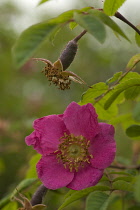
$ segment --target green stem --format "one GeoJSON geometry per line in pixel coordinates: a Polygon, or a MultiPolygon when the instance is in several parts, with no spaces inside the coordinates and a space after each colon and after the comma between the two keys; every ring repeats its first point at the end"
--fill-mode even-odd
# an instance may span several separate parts
{"type": "Polygon", "coordinates": [[[110,196],[113,191],[112,179],[110,174],[108,172],[106,168],[105,170],[105,174],[109,181],[111,189],[110,192],[110,196]]]}

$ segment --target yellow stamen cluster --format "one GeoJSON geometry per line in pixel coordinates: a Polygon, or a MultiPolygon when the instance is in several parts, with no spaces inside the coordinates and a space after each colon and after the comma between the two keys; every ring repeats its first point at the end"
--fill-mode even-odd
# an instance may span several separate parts
{"type": "Polygon", "coordinates": [[[65,76],[60,73],[62,73],[62,69],[61,71],[53,66],[52,66],[48,64],[45,68],[43,72],[44,72],[49,81],[56,85],[57,86],[59,86],[59,89],[63,90],[68,89],[70,89],[71,79],[70,81],[69,76],[65,75],[65,76]]]}
{"type": "Polygon", "coordinates": [[[62,138],[61,136],[60,143],[58,148],[59,149],[55,151],[56,155],[57,158],[59,162],[62,162],[65,168],[70,170],[70,172],[74,172],[74,171],[78,172],[79,169],[87,164],[90,164],[90,159],[94,157],[89,153],[90,140],[89,142],[85,137],[81,136],[83,135],[77,136],[72,135],[74,134],[67,135],[66,132],[62,138]]]}

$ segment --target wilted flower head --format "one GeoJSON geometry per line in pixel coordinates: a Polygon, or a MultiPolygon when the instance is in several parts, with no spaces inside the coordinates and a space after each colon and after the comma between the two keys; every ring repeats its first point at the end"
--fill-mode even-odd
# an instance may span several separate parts
{"type": "Polygon", "coordinates": [[[40,160],[37,164],[37,168],[38,176],[46,187],[50,189],[57,189],[65,186],[72,189],[76,190],[80,190],[97,184],[103,174],[103,170],[109,166],[114,159],[116,150],[116,146],[114,138],[114,130],[113,126],[105,123],[98,123],[97,119],[97,115],[94,108],[90,103],[86,105],[81,106],[74,102],[72,102],[65,111],[63,115],[52,115],[43,117],[34,121],[34,127],[35,131],[26,137],[26,145],[33,145],[34,149],[39,153],[42,154],[42,158],[40,160]]]}
{"type": "Polygon", "coordinates": [[[22,204],[23,207],[18,209],[19,210],[43,210],[45,206],[46,207],[47,206],[43,204],[39,204],[32,206],[31,202],[23,195],[20,193],[18,193],[21,198],[21,199],[17,197],[13,197],[13,200],[15,200],[22,204]]]}
{"type": "Polygon", "coordinates": [[[61,60],[59,59],[55,62],[53,63],[50,61],[46,59],[42,58],[32,58],[35,60],[41,61],[45,63],[46,65],[43,71],[45,75],[48,79],[48,81],[49,81],[59,87],[59,89],[63,90],[68,89],[70,89],[71,80],[80,84],[88,85],[79,77],[79,76],[74,73],[70,71],[65,71],[63,70],[63,66],[61,60]]]}
{"type": "Polygon", "coordinates": [[[53,63],[50,61],[46,59],[42,58],[32,58],[35,60],[41,61],[45,63],[46,65],[43,71],[50,82],[51,83],[52,83],[59,87],[60,90],[70,89],[71,80],[80,84],[83,84],[88,86],[89,87],[79,76],[74,73],[70,71],[65,71],[70,65],[73,61],[77,51],[78,45],[77,43],[82,36],[87,32],[85,31],[83,32],[72,40],[68,42],[68,43],[65,48],[60,55],[60,56],[57,61],[53,63]]]}

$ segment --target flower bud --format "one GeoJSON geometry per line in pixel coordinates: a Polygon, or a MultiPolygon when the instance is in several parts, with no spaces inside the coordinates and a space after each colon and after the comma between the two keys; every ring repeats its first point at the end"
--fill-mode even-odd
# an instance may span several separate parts
{"type": "Polygon", "coordinates": [[[66,70],[70,65],[74,59],[75,56],[77,51],[78,46],[75,40],[71,40],[71,42],[70,40],[61,54],[59,58],[60,59],[63,66],[63,70],[66,70]]]}

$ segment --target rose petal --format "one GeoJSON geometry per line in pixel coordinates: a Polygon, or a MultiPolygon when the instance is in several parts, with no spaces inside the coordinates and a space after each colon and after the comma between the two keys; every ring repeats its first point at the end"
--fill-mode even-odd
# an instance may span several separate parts
{"type": "Polygon", "coordinates": [[[59,116],[55,115],[51,115],[49,116],[43,117],[34,121],[34,127],[36,131],[36,132],[40,133],[40,135],[39,144],[41,148],[44,155],[47,154],[48,150],[53,151],[57,150],[59,142],[59,139],[65,134],[63,133],[68,133],[68,132],[65,125],[63,121],[59,116]]]}
{"type": "Polygon", "coordinates": [[[71,183],[66,186],[67,187],[74,190],[82,190],[82,189],[96,185],[101,178],[103,174],[103,170],[96,169],[92,167],[91,166],[91,165],[86,168],[84,168],[76,173],[75,174],[73,179],[71,183]]]}
{"type": "Polygon", "coordinates": [[[39,133],[35,131],[33,131],[30,135],[25,138],[25,141],[28,146],[32,145],[37,152],[41,154],[43,153],[42,150],[41,146],[40,145],[40,139],[39,141],[40,137],[40,133],[39,133]]]}
{"type": "Polygon", "coordinates": [[[72,102],[67,108],[65,112],[63,117],[65,124],[67,128],[70,132],[71,133],[77,136],[79,135],[83,135],[85,137],[89,140],[90,140],[95,136],[98,134],[99,127],[98,124],[97,119],[97,115],[93,106],[91,105],[93,104],[89,104],[81,106],[74,102],[72,102]]]}
{"type": "Polygon", "coordinates": [[[116,149],[116,143],[114,139],[114,127],[111,125],[104,123],[99,123],[100,128],[100,132],[94,139],[91,143],[90,152],[92,153],[93,157],[93,159],[91,159],[92,166],[99,169],[103,169],[108,167],[113,161],[115,157],[116,149]]]}
{"type": "Polygon", "coordinates": [[[62,119],[63,118],[63,114],[58,114],[60,115],[56,115],[58,116],[62,119]]]}
{"type": "Polygon", "coordinates": [[[74,176],[74,173],[68,171],[64,168],[63,164],[59,163],[58,162],[55,155],[50,155],[46,156],[43,156],[37,164],[37,168],[38,176],[41,180],[45,187],[46,187],[53,190],[63,187],[69,184],[72,180],[74,176]]]}

